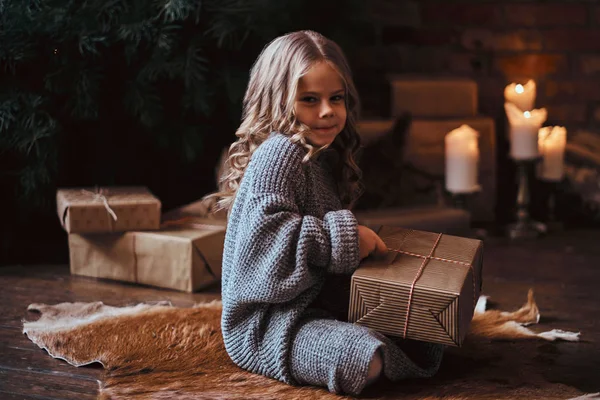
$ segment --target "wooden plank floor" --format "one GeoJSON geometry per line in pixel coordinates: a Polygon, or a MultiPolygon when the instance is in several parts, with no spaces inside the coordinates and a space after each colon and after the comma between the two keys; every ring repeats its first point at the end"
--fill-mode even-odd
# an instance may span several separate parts
{"type": "MultiPolygon", "coordinates": [[[[582,342],[560,345],[560,354],[544,367],[544,376],[550,382],[559,382],[585,393],[600,391],[600,326],[598,313],[600,306],[600,232],[589,230],[561,232],[538,240],[510,244],[506,239],[496,238],[484,241],[484,292],[503,309],[510,310],[518,307],[524,302],[528,288],[533,287],[542,315],[541,323],[547,325],[533,327],[539,331],[554,328],[582,332],[582,342]]],[[[102,370],[100,366],[75,368],[63,361],[54,359],[22,335],[22,319],[34,320],[38,315],[25,310],[30,303],[88,302],[101,301],[109,305],[121,306],[146,301],[170,300],[174,305],[186,306],[219,298],[219,288],[215,287],[206,292],[190,294],[101,280],[71,276],[67,265],[41,265],[37,266],[13,266],[0,268],[0,399],[95,399],[102,370]]]]}

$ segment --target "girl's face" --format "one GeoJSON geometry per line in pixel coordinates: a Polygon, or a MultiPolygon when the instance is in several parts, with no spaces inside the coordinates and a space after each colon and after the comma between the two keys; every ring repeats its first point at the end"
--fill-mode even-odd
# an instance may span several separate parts
{"type": "Polygon", "coordinates": [[[345,100],[345,93],[343,81],[337,72],[327,62],[318,62],[300,79],[294,106],[294,110],[298,121],[308,126],[311,130],[306,139],[311,145],[319,147],[332,143],[345,126],[347,114],[345,100]]]}

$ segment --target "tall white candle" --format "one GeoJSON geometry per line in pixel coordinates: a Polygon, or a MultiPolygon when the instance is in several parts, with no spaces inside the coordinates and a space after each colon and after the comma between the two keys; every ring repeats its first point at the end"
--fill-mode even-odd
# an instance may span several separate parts
{"type": "Polygon", "coordinates": [[[471,193],[480,189],[477,181],[478,173],[478,168],[479,152],[477,140],[479,133],[467,125],[463,125],[458,128],[448,133],[445,137],[445,158],[446,188],[449,192],[456,193],[471,193]]]}
{"type": "Polygon", "coordinates": [[[505,103],[505,109],[510,125],[510,154],[513,159],[518,160],[529,160],[539,157],[538,142],[538,132],[541,126],[546,120],[547,116],[547,112],[545,108],[522,112],[516,105],[509,103],[505,103]]]}
{"type": "Polygon", "coordinates": [[[564,176],[564,154],[566,143],[566,131],[565,127],[556,126],[552,127],[544,127],[539,130],[539,148],[544,160],[540,165],[539,170],[539,174],[540,178],[551,181],[560,181],[564,176]]]}
{"type": "Polygon", "coordinates": [[[521,111],[530,111],[534,109],[534,105],[536,97],[536,85],[533,80],[529,80],[525,85],[514,83],[507,85],[504,92],[506,102],[515,104],[521,111]]]}

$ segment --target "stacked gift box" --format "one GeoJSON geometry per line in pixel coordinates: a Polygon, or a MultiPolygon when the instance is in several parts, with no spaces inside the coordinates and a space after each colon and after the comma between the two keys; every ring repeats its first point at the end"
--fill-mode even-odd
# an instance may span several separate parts
{"type": "Polygon", "coordinates": [[[137,283],[190,292],[202,289],[220,281],[222,255],[226,220],[205,218],[188,212],[183,216],[171,211],[169,219],[161,215],[161,202],[146,187],[105,187],[101,188],[80,188],[60,189],[57,193],[57,210],[62,224],[68,235],[71,274],[137,283]]]}

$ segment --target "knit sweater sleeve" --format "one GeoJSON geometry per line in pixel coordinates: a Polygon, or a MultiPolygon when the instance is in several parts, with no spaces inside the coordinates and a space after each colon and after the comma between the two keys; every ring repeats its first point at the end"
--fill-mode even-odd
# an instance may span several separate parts
{"type": "Polygon", "coordinates": [[[282,137],[265,142],[255,153],[246,172],[249,181],[243,208],[240,212],[235,261],[244,264],[243,284],[256,289],[245,294],[252,297],[244,300],[253,301],[285,302],[293,299],[313,284],[323,273],[314,269],[321,269],[331,273],[352,273],[359,264],[357,221],[350,210],[339,210],[326,213],[322,219],[308,215],[302,215],[301,206],[305,201],[306,184],[302,163],[303,149],[282,137]]]}

